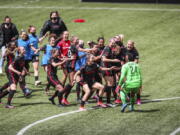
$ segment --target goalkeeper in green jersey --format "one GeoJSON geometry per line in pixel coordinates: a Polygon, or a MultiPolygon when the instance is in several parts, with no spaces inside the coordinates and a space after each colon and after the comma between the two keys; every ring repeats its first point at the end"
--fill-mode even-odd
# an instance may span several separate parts
{"type": "Polygon", "coordinates": [[[134,62],[134,60],[132,54],[128,53],[125,58],[127,62],[127,63],[122,66],[121,72],[121,76],[119,82],[119,86],[121,99],[123,104],[122,105],[121,112],[124,112],[126,108],[128,105],[126,101],[127,97],[127,94],[131,95],[130,96],[130,110],[133,111],[134,109],[135,95],[142,86],[142,80],[140,68],[138,64],[134,62]]]}

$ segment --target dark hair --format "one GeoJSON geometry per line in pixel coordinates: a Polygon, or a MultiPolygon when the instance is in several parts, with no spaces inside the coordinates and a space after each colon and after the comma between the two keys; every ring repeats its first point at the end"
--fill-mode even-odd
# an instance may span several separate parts
{"type": "Polygon", "coordinates": [[[127,53],[126,56],[128,56],[128,60],[130,61],[134,61],[134,58],[132,54],[131,53],[127,53]]]}
{"type": "Polygon", "coordinates": [[[36,26],[30,25],[29,25],[28,29],[28,33],[30,33],[31,28],[36,26]]]}
{"type": "Polygon", "coordinates": [[[12,19],[8,16],[5,16],[4,18],[4,22],[7,18],[12,19]]]}
{"type": "Polygon", "coordinates": [[[103,40],[105,40],[104,37],[98,37],[97,41],[100,42],[98,41],[102,39],[103,40]]]}
{"type": "Polygon", "coordinates": [[[48,40],[49,42],[51,38],[54,38],[56,41],[57,37],[56,34],[50,34],[48,40]]]}
{"type": "Polygon", "coordinates": [[[11,47],[12,44],[15,44],[17,48],[17,42],[16,41],[12,41],[10,42],[9,42],[7,46],[8,48],[11,47]]]}
{"type": "Polygon", "coordinates": [[[53,13],[55,13],[56,13],[56,14],[59,18],[59,14],[58,11],[53,11],[51,12],[50,13],[50,20],[53,13]]]}

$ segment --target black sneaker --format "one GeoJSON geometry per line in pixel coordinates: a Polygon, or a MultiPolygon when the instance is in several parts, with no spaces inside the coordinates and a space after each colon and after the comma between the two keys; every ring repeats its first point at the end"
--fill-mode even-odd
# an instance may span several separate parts
{"type": "Polygon", "coordinates": [[[49,98],[49,102],[50,100],[52,104],[55,105],[56,105],[55,100],[54,102],[54,98],[49,98]]]}
{"type": "Polygon", "coordinates": [[[65,107],[67,105],[61,104],[56,105],[59,107],[65,107]]]}

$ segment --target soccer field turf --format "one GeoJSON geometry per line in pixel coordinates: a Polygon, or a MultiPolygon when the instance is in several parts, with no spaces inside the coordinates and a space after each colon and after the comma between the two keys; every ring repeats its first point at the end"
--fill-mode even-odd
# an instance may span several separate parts
{"type": "MultiPolygon", "coordinates": [[[[0,19],[3,20],[4,16],[8,15],[12,17],[13,21],[17,26],[19,30],[26,29],[30,25],[34,25],[38,28],[38,33],[44,22],[49,16],[49,12],[55,10],[59,11],[69,30],[71,35],[76,35],[85,41],[92,40],[96,41],[98,36],[104,36],[107,44],[109,38],[121,33],[125,35],[125,43],[130,39],[136,41],[136,46],[140,54],[140,64],[143,75],[143,85],[142,100],[146,100],[175,97],[180,97],[180,5],[132,4],[89,3],[81,3],[77,0],[58,0],[54,1],[42,0],[8,0],[4,1],[0,1],[0,19]],[[87,21],[84,23],[74,23],[72,19],[82,18],[87,21]],[[86,6],[86,10],[81,8],[86,6]],[[98,7],[97,10],[92,8],[98,7]]],[[[27,130],[23,135],[93,135],[112,135],[127,134],[142,135],[149,134],[164,135],[169,134],[180,127],[180,99],[145,103],[139,106],[135,106],[136,111],[129,113],[120,113],[120,107],[90,110],[60,117],[52,119],[36,125],[27,130]]],[[[76,102],[76,93],[73,91],[68,99],[73,105],[63,108],[59,108],[50,104],[48,97],[44,93],[44,85],[35,87],[33,74],[27,77],[28,87],[33,90],[32,98],[24,98],[20,89],[18,89],[13,102],[15,109],[5,109],[4,105],[0,105],[0,135],[14,135],[24,127],[32,123],[50,116],[77,110],[79,106],[76,102]]],[[[46,74],[42,68],[40,68],[40,79],[46,84],[46,74]]],[[[5,74],[0,76],[0,86],[7,81],[5,74]]],[[[87,105],[88,108],[96,105],[92,103],[87,105]]],[[[42,46],[48,41],[44,41],[40,46],[42,46]]],[[[2,101],[6,104],[6,97],[2,101]]],[[[61,72],[58,77],[61,79],[61,72]]],[[[51,89],[52,93],[55,90],[51,89]]]]}

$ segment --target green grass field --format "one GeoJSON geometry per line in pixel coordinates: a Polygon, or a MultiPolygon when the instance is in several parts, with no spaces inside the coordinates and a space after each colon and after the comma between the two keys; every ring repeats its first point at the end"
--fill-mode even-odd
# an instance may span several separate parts
{"type": "MultiPolygon", "coordinates": [[[[135,41],[140,54],[140,64],[143,74],[143,87],[142,100],[147,100],[163,98],[180,97],[180,11],[152,11],[120,10],[101,9],[103,10],[83,9],[79,9],[81,7],[95,7],[118,8],[132,8],[136,9],[140,8],[149,9],[180,9],[180,5],[134,4],[121,4],[99,3],[81,3],[77,0],[58,0],[54,1],[42,0],[33,0],[29,1],[25,0],[7,0],[5,1],[0,1],[0,19],[3,20],[4,16],[8,15],[12,17],[19,30],[25,29],[32,24],[38,28],[38,33],[45,20],[47,20],[49,16],[49,12],[53,10],[58,10],[72,35],[76,35],[85,41],[92,40],[96,41],[97,37],[103,35],[106,39],[107,44],[109,38],[117,34],[123,33],[125,36],[125,42],[130,39],[135,41]],[[73,23],[72,19],[81,18],[86,19],[86,22],[81,24],[73,23]],[[38,6],[42,8],[13,8],[18,6],[25,7],[33,7],[38,6]],[[74,7],[78,9],[67,9],[61,7],[74,7]]],[[[120,107],[90,110],[53,119],[37,125],[31,128],[24,133],[24,135],[99,135],[117,135],[121,134],[146,135],[152,134],[159,135],[165,135],[169,134],[180,127],[180,99],[172,100],[157,102],[150,102],[139,106],[135,106],[136,111],[131,113],[120,113],[120,107]]],[[[20,89],[18,89],[13,102],[16,108],[14,109],[5,109],[4,105],[0,105],[0,135],[14,135],[24,127],[34,122],[54,115],[71,111],[77,110],[79,106],[76,102],[76,93],[73,91],[69,98],[70,101],[73,105],[63,108],[59,108],[50,104],[48,97],[44,93],[44,85],[36,87],[34,85],[34,79],[33,74],[31,76],[27,77],[28,87],[33,90],[32,97],[27,99],[23,97],[23,95],[20,89]]],[[[42,80],[45,85],[46,82],[46,75],[42,68],[40,68],[40,80],[42,80]]],[[[0,86],[7,81],[6,76],[4,75],[0,75],[0,86]]],[[[95,105],[94,103],[92,104],[88,104],[87,107],[91,107],[95,105]]],[[[6,97],[2,101],[6,104],[6,97]]],[[[59,72],[59,77],[61,80],[61,76],[59,72]]],[[[45,41],[40,46],[46,43],[45,41]]]]}

